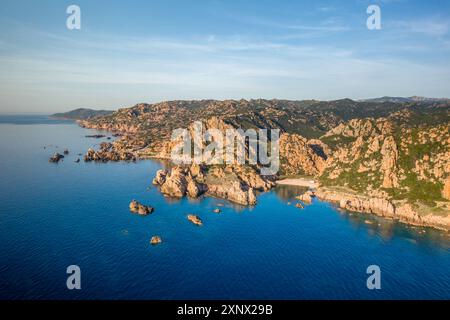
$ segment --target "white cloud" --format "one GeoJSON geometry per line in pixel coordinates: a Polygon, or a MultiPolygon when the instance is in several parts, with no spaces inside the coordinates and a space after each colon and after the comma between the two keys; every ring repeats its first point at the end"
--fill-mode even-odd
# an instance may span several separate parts
{"type": "Polygon", "coordinates": [[[450,29],[450,23],[448,20],[444,20],[437,18],[429,18],[425,19],[406,21],[399,21],[393,24],[398,27],[414,33],[419,33],[427,35],[427,36],[440,37],[444,36],[448,34],[450,29]]]}
{"type": "Polygon", "coordinates": [[[334,10],[336,9],[332,6],[319,6],[317,9],[320,11],[325,12],[329,12],[334,10]]]}

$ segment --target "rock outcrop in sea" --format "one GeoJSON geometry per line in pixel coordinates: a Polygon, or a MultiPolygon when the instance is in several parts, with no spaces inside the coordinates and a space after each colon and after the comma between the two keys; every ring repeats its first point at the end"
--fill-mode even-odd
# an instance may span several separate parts
{"type": "Polygon", "coordinates": [[[309,190],[304,193],[296,197],[296,199],[300,200],[306,204],[311,204],[312,202],[313,197],[315,197],[315,193],[313,191],[309,190]]]}
{"type": "Polygon", "coordinates": [[[194,224],[198,226],[202,226],[203,224],[203,223],[199,216],[191,214],[190,213],[187,217],[188,220],[194,224]]]}
{"type": "Polygon", "coordinates": [[[154,208],[153,207],[144,205],[139,202],[135,200],[132,200],[130,203],[129,207],[131,212],[136,213],[140,215],[146,215],[151,214],[154,210],[154,208]]]}
{"type": "Polygon", "coordinates": [[[152,245],[156,245],[162,243],[162,240],[160,236],[153,236],[150,241],[151,246],[152,245]]]}
{"type": "Polygon", "coordinates": [[[259,175],[256,169],[251,167],[234,165],[224,166],[216,166],[194,165],[189,167],[185,166],[177,166],[170,169],[158,170],[152,184],[158,185],[162,193],[170,197],[182,197],[187,196],[193,198],[197,198],[204,194],[220,198],[226,199],[232,202],[243,205],[252,205],[256,204],[256,191],[267,191],[275,185],[274,182],[259,175]]]}
{"type": "Polygon", "coordinates": [[[49,162],[56,163],[58,163],[62,158],[63,160],[64,156],[58,153],[56,153],[49,158],[49,162]]]}
{"type": "Polygon", "coordinates": [[[98,162],[119,161],[134,161],[137,159],[135,154],[128,149],[123,147],[119,144],[106,142],[102,142],[100,145],[100,149],[96,151],[90,147],[84,157],[84,161],[87,162],[94,161],[98,162]]]}

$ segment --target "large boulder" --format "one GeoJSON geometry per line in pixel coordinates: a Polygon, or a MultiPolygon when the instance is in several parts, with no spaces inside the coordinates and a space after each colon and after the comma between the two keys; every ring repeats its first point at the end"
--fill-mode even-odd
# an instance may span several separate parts
{"type": "Polygon", "coordinates": [[[161,187],[161,192],[166,195],[172,197],[182,197],[186,195],[187,187],[187,182],[184,170],[180,167],[176,167],[172,169],[169,175],[167,175],[165,180],[161,187]]]}
{"type": "Polygon", "coordinates": [[[256,205],[256,194],[254,189],[250,187],[242,185],[239,181],[234,181],[231,185],[227,184],[218,184],[208,185],[208,193],[214,196],[226,199],[232,202],[243,205],[256,205]]]}
{"type": "Polygon", "coordinates": [[[168,170],[158,170],[156,174],[156,176],[153,180],[153,184],[156,185],[161,185],[165,183],[166,177],[168,172],[166,171],[168,170]]]}

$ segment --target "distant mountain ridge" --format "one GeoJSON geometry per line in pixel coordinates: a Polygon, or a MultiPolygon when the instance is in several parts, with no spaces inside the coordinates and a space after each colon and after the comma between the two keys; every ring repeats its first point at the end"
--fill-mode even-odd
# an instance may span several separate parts
{"type": "Polygon", "coordinates": [[[360,100],[358,101],[365,102],[371,102],[382,103],[386,102],[397,103],[420,102],[446,102],[450,101],[450,99],[448,98],[431,98],[418,96],[404,97],[396,97],[384,96],[384,97],[365,99],[360,100]]]}
{"type": "Polygon", "coordinates": [[[85,120],[90,119],[94,117],[101,116],[105,116],[109,115],[113,113],[113,111],[107,110],[97,110],[86,108],[77,108],[79,109],[72,110],[68,112],[62,113],[56,113],[50,116],[53,118],[63,119],[76,120],[85,120]]]}

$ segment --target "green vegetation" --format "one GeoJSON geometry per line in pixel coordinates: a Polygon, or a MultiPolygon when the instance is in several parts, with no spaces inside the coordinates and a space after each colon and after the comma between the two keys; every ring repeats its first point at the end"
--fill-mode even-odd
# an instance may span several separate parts
{"type": "Polygon", "coordinates": [[[357,139],[354,137],[347,137],[340,135],[332,135],[334,136],[321,137],[320,140],[326,144],[331,148],[334,149],[342,145],[346,145],[354,142],[357,139]]]}

